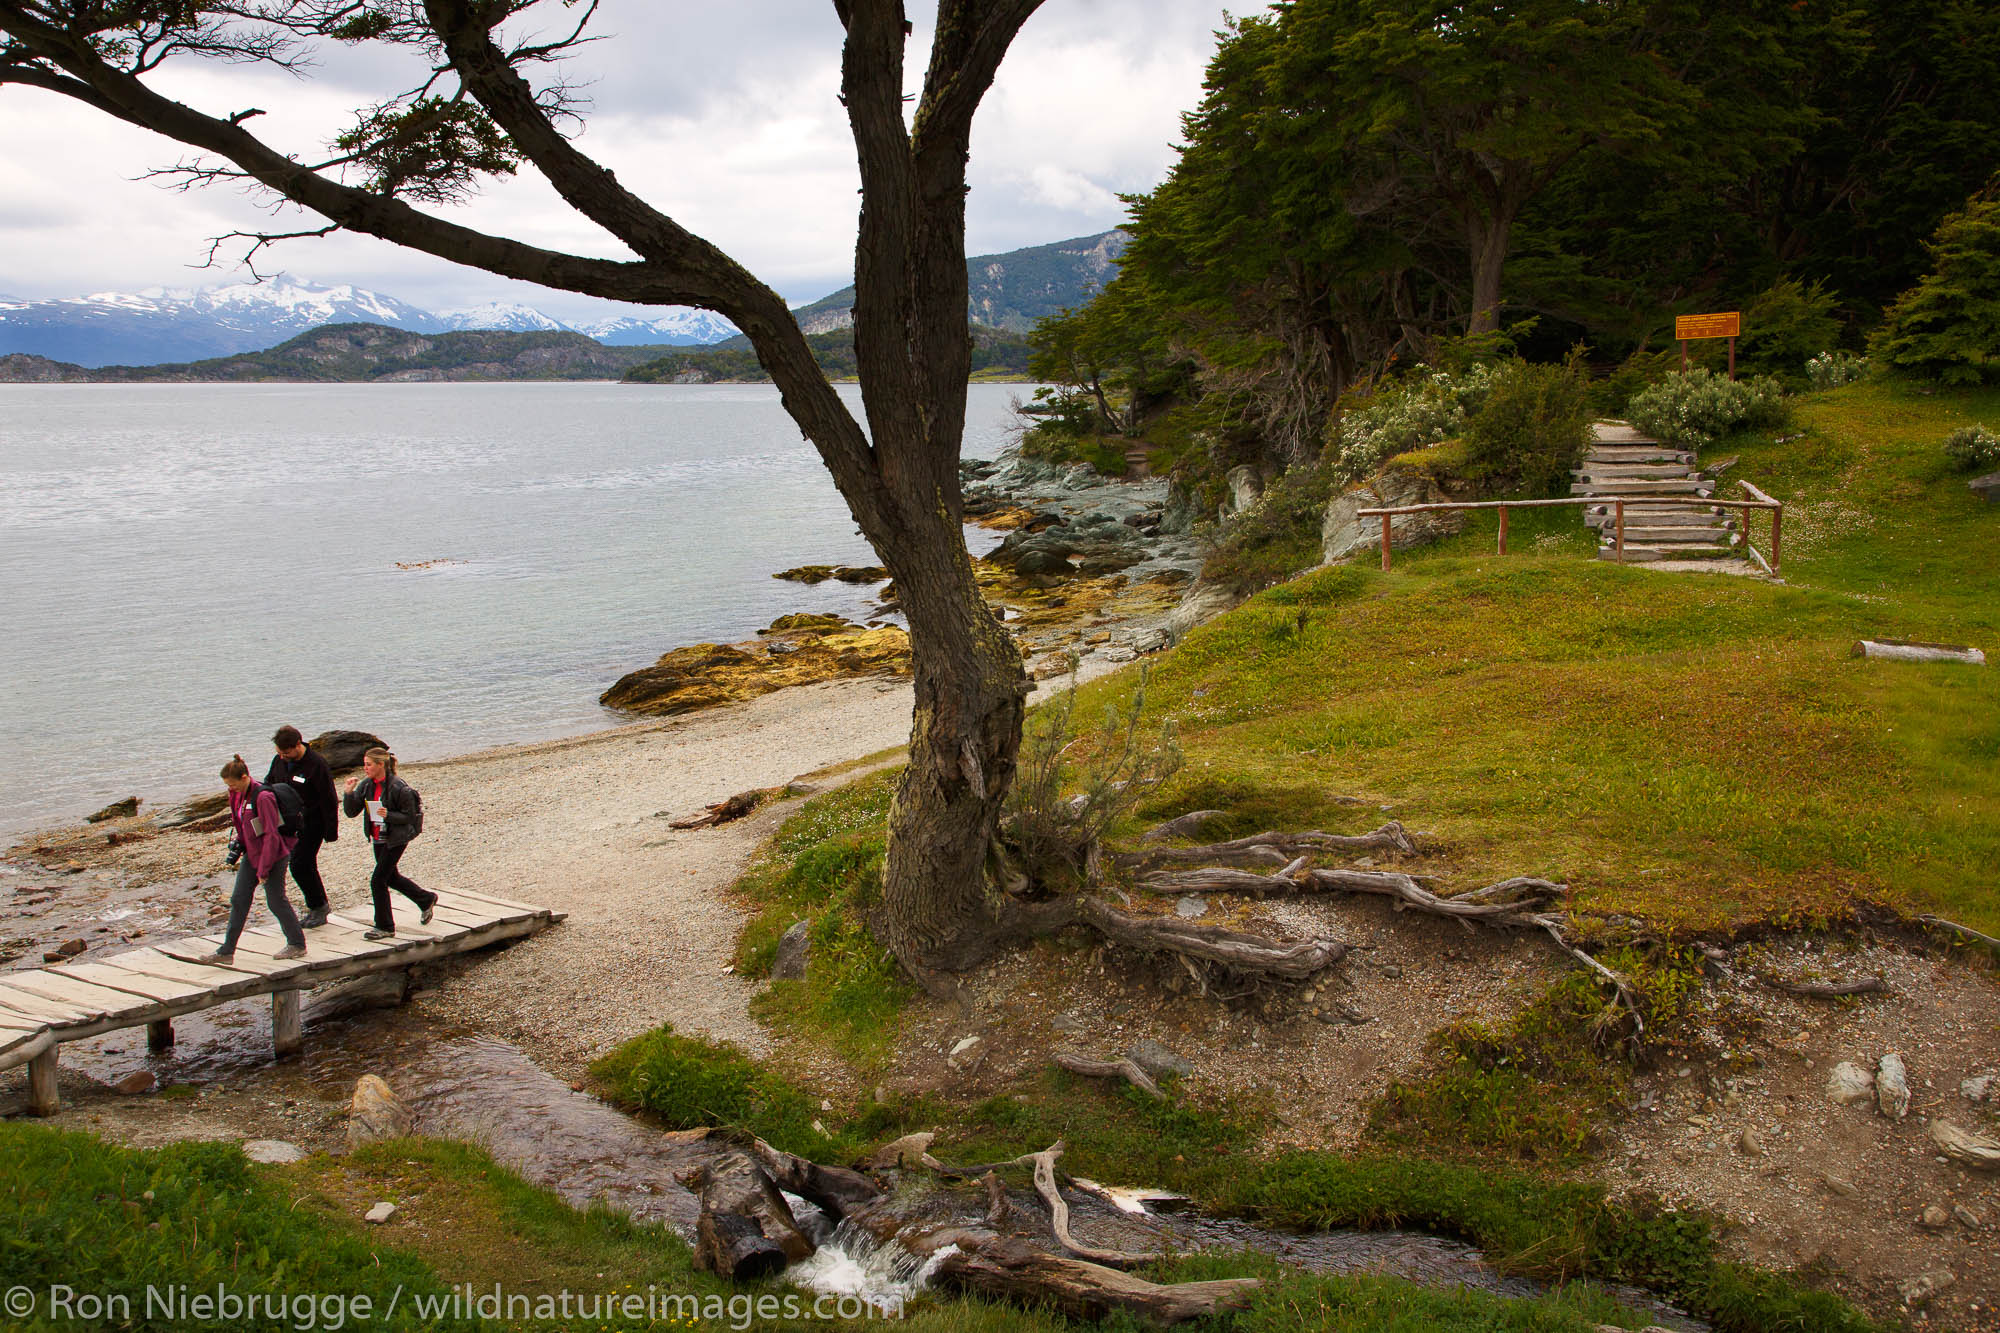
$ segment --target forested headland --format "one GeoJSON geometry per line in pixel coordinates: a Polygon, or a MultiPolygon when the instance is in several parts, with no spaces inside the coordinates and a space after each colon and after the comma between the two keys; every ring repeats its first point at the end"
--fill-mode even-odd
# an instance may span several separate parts
{"type": "MultiPolygon", "coordinates": [[[[1267,482],[1289,472],[1301,513],[1399,451],[1453,439],[1454,463],[1491,488],[1534,489],[1561,475],[1582,413],[1624,414],[1635,394],[1677,371],[1676,314],[1741,310],[1738,374],[1802,388],[1811,358],[1835,378],[1858,373],[1860,354],[1923,377],[1989,382],[2000,375],[2000,318],[1994,312],[2000,154],[2000,10],[1980,3],[1694,4],[1685,3],[1468,5],[1302,0],[1224,31],[1171,174],[1155,191],[1129,198],[1131,242],[1117,277],[1095,301],[1037,328],[1034,374],[1060,386],[1029,447],[1061,457],[1117,458],[1138,446],[1212,507],[1231,468],[1250,466],[1267,482]],[[1510,423],[1472,427],[1493,391],[1510,423]]],[[[1692,343],[1696,366],[1722,370],[1723,343],[1692,343]]]]}

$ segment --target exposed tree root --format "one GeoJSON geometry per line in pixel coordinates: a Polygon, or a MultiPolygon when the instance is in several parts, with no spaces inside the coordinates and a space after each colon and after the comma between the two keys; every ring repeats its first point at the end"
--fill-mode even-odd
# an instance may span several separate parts
{"type": "Polygon", "coordinates": [[[1929,925],[1956,933],[1965,938],[1978,941],[1996,950],[2000,950],[2000,939],[1983,933],[1974,929],[1934,915],[1924,914],[1916,919],[1929,925]]]}
{"type": "Polygon", "coordinates": [[[1535,910],[1559,898],[1567,886],[1529,877],[1513,877],[1457,897],[1445,898],[1426,890],[1413,875],[1384,871],[1305,869],[1303,856],[1274,874],[1264,875],[1222,867],[1152,873],[1141,882],[1147,887],[1163,893],[1187,894],[1233,892],[1255,897],[1334,893],[1359,893],[1390,897],[1396,908],[1456,919],[1469,928],[1475,923],[1503,929],[1535,929],[1547,934],[1558,948],[1609,983],[1632,1020],[1634,1035],[1643,1036],[1645,1027],[1641,1004],[1626,979],[1565,938],[1561,915],[1535,910]]]}
{"type": "Polygon", "coordinates": [[[1087,926],[1112,943],[1145,953],[1171,955],[1183,960],[1205,991],[1209,983],[1201,968],[1256,981],[1300,981],[1338,963],[1347,955],[1348,945],[1328,938],[1313,938],[1291,943],[1275,942],[1261,936],[1172,917],[1126,912],[1088,895],[1067,895],[1038,902],[1012,902],[1006,911],[1005,932],[1022,940],[1055,934],[1073,926],[1087,926]]]}
{"type": "Polygon", "coordinates": [[[1102,1077],[1123,1078],[1154,1099],[1164,1099],[1165,1094],[1144,1070],[1128,1057],[1111,1060],[1096,1060],[1073,1051],[1059,1049],[1052,1054],[1052,1060],[1063,1069],[1089,1077],[1102,1077]]]}
{"type": "MultiPolygon", "coordinates": [[[[1143,851],[1114,853],[1114,862],[1118,867],[1143,872],[1166,865],[1281,865],[1298,856],[1312,852],[1382,850],[1414,855],[1417,851],[1413,836],[1398,821],[1391,821],[1367,833],[1353,836],[1334,835],[1321,832],[1288,833],[1265,832],[1227,842],[1186,848],[1154,848],[1143,851]]],[[[1178,820],[1159,827],[1163,830],[1182,822],[1178,820]]]]}

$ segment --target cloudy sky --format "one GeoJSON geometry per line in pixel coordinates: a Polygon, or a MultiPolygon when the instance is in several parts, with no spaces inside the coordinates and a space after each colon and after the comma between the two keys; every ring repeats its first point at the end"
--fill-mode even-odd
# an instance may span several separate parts
{"type": "MultiPolygon", "coordinates": [[[[668,214],[731,252],[796,304],[822,296],[850,281],[857,174],[838,92],[840,29],[829,0],[605,0],[593,29],[605,38],[580,50],[566,68],[592,104],[580,146],[668,214]]],[[[1170,164],[1181,113],[1194,106],[1224,8],[1211,0],[1049,0],[1017,40],[975,123],[967,249],[990,253],[1102,231],[1123,220],[1118,193],[1151,189],[1170,164]]],[[[0,88],[0,294],[39,298],[242,280],[241,268],[200,271],[211,235],[273,226],[258,202],[227,185],[181,194],[139,177],[184,157],[177,146],[33,89],[0,88]]],[[[263,107],[251,126],[276,147],[311,160],[358,106],[399,89],[410,72],[397,52],[332,50],[308,79],[193,61],[161,71],[159,88],[212,115],[263,107]]],[[[608,303],[529,287],[448,265],[362,236],[293,242],[259,257],[258,268],[326,283],[353,282],[435,310],[513,299],[574,320],[608,311],[608,303]]],[[[617,244],[572,213],[530,169],[521,178],[495,183],[455,214],[467,223],[552,248],[623,257],[617,244]]],[[[913,2],[909,90],[921,81],[934,6],[913,2]]],[[[545,23],[556,27],[568,11],[551,2],[545,23]]]]}

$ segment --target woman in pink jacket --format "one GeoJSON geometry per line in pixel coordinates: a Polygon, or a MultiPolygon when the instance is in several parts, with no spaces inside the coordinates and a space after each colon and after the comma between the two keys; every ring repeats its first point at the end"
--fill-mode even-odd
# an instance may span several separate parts
{"type": "Polygon", "coordinates": [[[262,882],[267,904],[288,943],[271,956],[281,960],[305,957],[305,936],[285,893],[285,876],[296,838],[280,834],[281,815],[273,793],[252,780],[246,763],[239,754],[221,768],[220,775],[229,791],[231,818],[245,853],[237,873],[224,942],[207,960],[221,965],[231,962],[249,914],[255,887],[262,882]]]}

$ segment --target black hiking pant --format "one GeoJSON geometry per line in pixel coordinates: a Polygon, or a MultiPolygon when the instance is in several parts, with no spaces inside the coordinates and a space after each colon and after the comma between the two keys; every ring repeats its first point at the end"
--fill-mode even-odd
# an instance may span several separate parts
{"type": "Polygon", "coordinates": [[[376,843],[374,847],[375,867],[370,884],[373,903],[375,929],[393,931],[395,927],[389,891],[392,887],[424,910],[436,903],[436,895],[424,889],[399,871],[398,864],[408,844],[391,845],[376,843]]]}
{"type": "Polygon", "coordinates": [[[325,913],[329,907],[329,900],[317,862],[319,851],[326,840],[318,830],[309,829],[300,835],[290,858],[289,865],[292,878],[300,889],[307,913],[325,913]]]}

